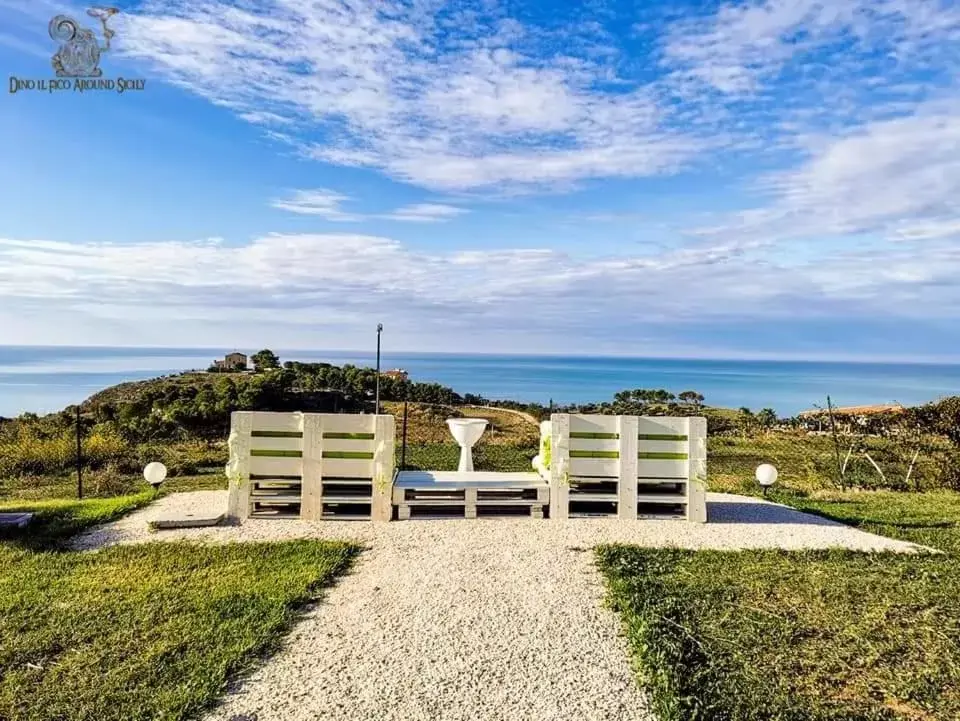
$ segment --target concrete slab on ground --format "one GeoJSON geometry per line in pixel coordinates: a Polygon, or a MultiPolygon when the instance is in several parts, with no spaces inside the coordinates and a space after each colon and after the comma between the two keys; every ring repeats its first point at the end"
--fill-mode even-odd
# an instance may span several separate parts
{"type": "Polygon", "coordinates": [[[207,512],[195,512],[177,511],[155,519],[149,522],[150,527],[159,530],[170,529],[210,527],[219,525],[225,519],[225,513],[207,512]]]}

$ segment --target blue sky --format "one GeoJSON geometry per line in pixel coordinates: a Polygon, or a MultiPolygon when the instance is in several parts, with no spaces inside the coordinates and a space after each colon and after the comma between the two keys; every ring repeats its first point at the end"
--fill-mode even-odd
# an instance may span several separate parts
{"type": "Polygon", "coordinates": [[[0,0],[0,59],[5,85],[0,108],[0,344],[365,348],[378,321],[396,350],[770,358],[956,360],[960,351],[960,95],[960,6],[940,0],[774,0],[746,3],[360,2],[164,0],[118,4],[112,47],[101,59],[105,77],[145,78],[142,92],[8,92],[8,77],[49,79],[56,45],[46,29],[52,15],[66,14],[101,33],[84,5],[0,0]]]}

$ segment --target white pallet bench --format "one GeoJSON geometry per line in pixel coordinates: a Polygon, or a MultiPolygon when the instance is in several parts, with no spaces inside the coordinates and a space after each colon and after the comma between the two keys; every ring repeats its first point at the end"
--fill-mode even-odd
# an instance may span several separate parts
{"type": "Polygon", "coordinates": [[[706,465],[706,419],[697,417],[688,418],[553,414],[549,426],[551,453],[551,518],[608,517],[624,520],[637,519],[680,518],[696,522],[706,522],[705,487],[706,465]]]}
{"type": "Polygon", "coordinates": [[[399,472],[393,485],[393,501],[398,521],[422,518],[481,518],[527,516],[541,520],[549,504],[549,485],[535,473],[442,472],[422,471],[399,472]]]}
{"type": "Polygon", "coordinates": [[[389,486],[394,464],[394,418],[390,415],[236,412],[231,417],[230,460],[227,469],[230,486],[228,516],[235,521],[250,518],[299,518],[305,520],[390,520],[391,511],[389,486]]]}

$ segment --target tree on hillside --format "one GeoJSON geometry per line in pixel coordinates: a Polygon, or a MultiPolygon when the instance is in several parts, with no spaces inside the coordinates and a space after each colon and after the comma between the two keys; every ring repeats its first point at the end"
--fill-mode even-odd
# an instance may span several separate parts
{"type": "Polygon", "coordinates": [[[743,437],[746,438],[748,435],[754,428],[757,422],[757,418],[751,410],[747,407],[741,407],[738,412],[736,422],[741,431],[743,437]]]}
{"type": "Polygon", "coordinates": [[[937,469],[940,483],[955,490],[960,490],[960,396],[952,396],[908,410],[901,422],[907,425],[915,426],[919,433],[928,433],[945,438],[950,442],[950,447],[937,454],[937,469]]]}
{"type": "Polygon", "coordinates": [[[698,413],[705,399],[703,395],[691,390],[687,390],[680,393],[678,397],[681,403],[692,407],[694,412],[698,413]]]}
{"type": "Polygon", "coordinates": [[[255,372],[260,373],[267,370],[279,368],[280,364],[278,356],[268,349],[264,349],[254,354],[251,358],[255,372]]]}
{"type": "Polygon", "coordinates": [[[960,396],[952,396],[908,410],[906,419],[909,424],[918,426],[927,432],[943,436],[949,439],[955,446],[960,447],[960,396]]]}
{"type": "Polygon", "coordinates": [[[766,429],[772,428],[777,422],[777,413],[772,409],[768,408],[764,408],[756,414],[756,422],[762,427],[766,429]]]}
{"type": "Polygon", "coordinates": [[[615,394],[612,404],[602,404],[602,407],[590,411],[584,410],[579,411],[586,413],[591,412],[610,413],[628,415],[660,415],[674,410],[676,398],[674,394],[662,389],[634,389],[621,391],[615,394]]]}

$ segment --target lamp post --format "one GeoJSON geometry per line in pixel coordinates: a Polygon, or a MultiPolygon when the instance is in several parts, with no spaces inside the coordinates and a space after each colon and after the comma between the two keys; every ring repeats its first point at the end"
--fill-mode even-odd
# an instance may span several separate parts
{"type": "Polygon", "coordinates": [[[164,464],[157,462],[151,462],[144,467],[143,474],[144,478],[155,490],[158,489],[167,476],[167,469],[164,464]]]}
{"type": "Polygon", "coordinates": [[[769,464],[762,464],[756,469],[755,478],[762,487],[764,497],[766,497],[768,489],[776,482],[778,475],[777,469],[773,466],[769,464]]]}
{"type": "Polygon", "coordinates": [[[376,363],[376,381],[375,402],[376,414],[379,415],[380,411],[380,355],[381,335],[383,328],[382,324],[377,324],[377,340],[376,363]]]}
{"type": "Polygon", "coordinates": [[[82,469],[83,464],[82,453],[82,440],[81,417],[81,409],[79,403],[76,408],[76,457],[77,479],[77,495],[78,499],[83,499],[82,469]]]}

